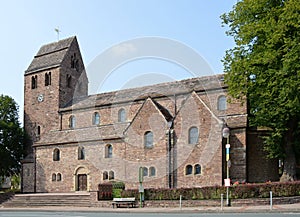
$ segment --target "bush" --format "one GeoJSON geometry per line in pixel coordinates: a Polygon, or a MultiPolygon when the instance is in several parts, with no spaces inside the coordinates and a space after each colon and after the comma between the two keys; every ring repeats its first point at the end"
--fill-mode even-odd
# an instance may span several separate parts
{"type": "MultiPolygon", "coordinates": [[[[241,184],[237,183],[233,186],[230,187],[230,194],[232,199],[258,198],[265,198],[269,197],[271,190],[273,193],[273,197],[292,196],[300,196],[300,181],[297,182],[279,183],[278,182],[274,183],[250,184],[241,184]]],[[[220,199],[221,194],[226,194],[226,187],[222,186],[210,186],[212,187],[192,188],[164,189],[146,189],[144,194],[145,200],[179,200],[181,194],[183,200],[190,200],[213,199],[220,199]]],[[[122,197],[132,197],[139,198],[139,193],[137,189],[122,190],[121,194],[122,197]]]]}

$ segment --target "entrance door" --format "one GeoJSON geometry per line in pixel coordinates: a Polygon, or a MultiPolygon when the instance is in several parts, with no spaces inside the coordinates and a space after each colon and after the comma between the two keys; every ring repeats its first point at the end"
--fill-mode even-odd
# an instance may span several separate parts
{"type": "Polygon", "coordinates": [[[78,189],[76,190],[81,191],[87,191],[87,175],[85,174],[79,174],[78,177],[78,189]]]}

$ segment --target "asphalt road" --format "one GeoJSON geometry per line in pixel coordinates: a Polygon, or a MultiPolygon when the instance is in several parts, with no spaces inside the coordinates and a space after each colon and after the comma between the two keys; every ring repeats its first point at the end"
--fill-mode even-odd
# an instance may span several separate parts
{"type": "Polygon", "coordinates": [[[48,212],[42,211],[44,212],[34,211],[0,211],[0,217],[197,217],[254,217],[300,217],[300,213],[206,213],[208,214],[202,213],[118,213],[96,212],[53,212],[55,211],[48,212]]]}

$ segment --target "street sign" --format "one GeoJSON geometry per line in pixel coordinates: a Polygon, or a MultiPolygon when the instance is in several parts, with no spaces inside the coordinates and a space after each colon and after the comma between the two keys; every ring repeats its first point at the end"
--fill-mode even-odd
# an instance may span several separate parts
{"type": "Polygon", "coordinates": [[[229,179],[224,179],[225,188],[226,187],[230,187],[230,179],[228,178],[229,179]]]}

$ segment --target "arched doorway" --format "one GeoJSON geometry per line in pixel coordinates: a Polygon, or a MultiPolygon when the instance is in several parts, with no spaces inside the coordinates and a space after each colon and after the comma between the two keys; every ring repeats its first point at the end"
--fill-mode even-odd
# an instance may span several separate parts
{"type": "Polygon", "coordinates": [[[87,191],[88,189],[88,172],[86,168],[84,167],[81,167],[77,168],[74,174],[75,176],[75,191],[87,191]]]}

